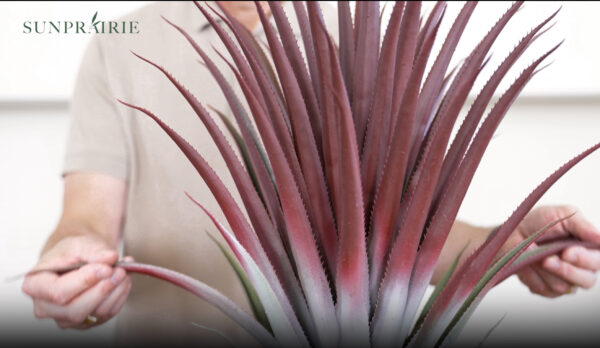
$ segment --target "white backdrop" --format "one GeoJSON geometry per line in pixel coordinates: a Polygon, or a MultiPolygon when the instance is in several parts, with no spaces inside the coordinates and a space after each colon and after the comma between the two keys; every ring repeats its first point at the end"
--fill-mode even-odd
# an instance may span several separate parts
{"type": "MultiPolygon", "coordinates": [[[[131,2],[54,3],[0,3],[0,179],[0,338],[21,327],[41,330],[60,340],[101,339],[110,343],[112,329],[110,324],[85,333],[58,330],[50,321],[38,321],[33,318],[30,301],[20,293],[18,283],[4,284],[1,279],[34,265],[40,248],[57,221],[61,207],[62,182],[59,176],[68,124],[66,102],[71,92],[79,59],[89,37],[72,35],[45,37],[26,36],[22,32],[23,20],[63,18],[88,21],[96,10],[100,19],[107,20],[126,13],[139,6],[131,2]]],[[[539,182],[570,157],[600,140],[600,69],[596,64],[600,59],[600,51],[595,43],[599,24],[594,20],[600,11],[599,3],[565,3],[556,26],[532,48],[538,54],[563,38],[565,42],[554,57],[555,63],[536,77],[510,112],[491,144],[460,212],[460,217],[475,224],[490,225],[500,223],[539,182]]],[[[547,342],[592,335],[600,343],[600,336],[595,329],[600,322],[600,286],[555,300],[548,300],[532,295],[512,278],[492,291],[483,302],[466,328],[463,342],[474,344],[506,312],[506,318],[489,339],[489,343],[524,337],[528,333],[537,339],[545,338],[547,342]]],[[[578,206],[590,220],[600,227],[600,183],[596,179],[600,170],[600,155],[595,154],[578,166],[545,195],[542,201],[547,204],[568,203],[578,206]]],[[[536,21],[553,12],[560,3],[529,3],[517,16],[505,34],[505,40],[493,49],[495,59],[502,58],[522,34],[536,21]]],[[[474,20],[467,28],[467,46],[459,46],[459,53],[468,50],[508,5],[485,3],[476,8],[474,20]]],[[[447,15],[453,17],[459,6],[451,3],[447,15]]],[[[525,57],[524,64],[532,60],[525,57]]]]}

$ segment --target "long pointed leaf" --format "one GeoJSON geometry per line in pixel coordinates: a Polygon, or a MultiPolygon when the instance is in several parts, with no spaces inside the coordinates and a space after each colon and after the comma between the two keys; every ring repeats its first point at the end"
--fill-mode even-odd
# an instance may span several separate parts
{"type": "Polygon", "coordinates": [[[246,250],[230,232],[202,205],[188,195],[190,199],[204,211],[213,222],[228,244],[238,259],[255,288],[263,304],[272,329],[275,336],[282,346],[304,347],[308,347],[308,342],[302,331],[294,313],[287,312],[267,280],[253,259],[246,250]]]}
{"type": "Polygon", "coordinates": [[[458,309],[460,303],[466,298],[473,287],[481,277],[496,254],[511,233],[539,199],[557,180],[576,164],[600,147],[600,142],[567,162],[541,183],[519,206],[513,213],[483,245],[472,255],[466,260],[464,264],[451,279],[448,284],[432,307],[430,314],[425,321],[421,330],[421,335],[426,336],[443,328],[458,309]]]}
{"type": "Polygon", "coordinates": [[[243,269],[238,262],[235,257],[230,251],[225,248],[225,246],[214,237],[207,232],[208,235],[219,248],[235,272],[243,287],[252,310],[254,316],[266,329],[270,331],[270,325],[263,306],[254,287],[246,275],[243,269]]]}
{"type": "MultiPolygon", "coordinates": [[[[340,139],[339,128],[340,130],[339,120],[335,113],[334,107],[335,103],[333,96],[325,88],[320,88],[321,113],[323,121],[323,147],[325,170],[335,217],[339,218],[339,212],[340,200],[343,199],[343,189],[339,179],[342,175],[339,155],[340,139]]],[[[319,73],[320,83],[325,84],[323,81],[332,81],[330,61],[328,45],[328,35],[321,30],[324,23],[320,7],[317,2],[307,2],[308,16],[316,57],[316,62],[319,73]]]]}
{"type": "Polygon", "coordinates": [[[600,248],[599,246],[593,243],[580,241],[574,238],[568,238],[561,240],[540,244],[541,238],[538,241],[538,247],[532,250],[526,251],[507,267],[500,272],[495,278],[494,285],[498,284],[508,277],[518,272],[523,268],[542,260],[550,255],[557,254],[567,248],[574,246],[579,246],[591,249],[596,249],[600,248]]]}
{"type": "Polygon", "coordinates": [[[486,287],[487,284],[506,266],[513,262],[518,256],[524,252],[527,247],[533,243],[546,231],[553,226],[571,217],[572,215],[553,221],[549,223],[514,247],[504,255],[484,273],[462,304],[457,313],[439,338],[436,345],[440,345],[446,338],[463,317],[466,312],[474,303],[476,299],[486,287]]]}
{"type": "Polygon", "coordinates": [[[180,273],[171,270],[156,266],[139,263],[129,262],[120,262],[116,265],[122,268],[129,272],[139,273],[151,276],[165,280],[189,291],[199,297],[214,305],[239,324],[262,344],[268,347],[279,347],[278,343],[262,325],[220,292],[195,279],[180,273]]]}
{"type": "Polygon", "coordinates": [[[329,199],[317,147],[313,135],[307,110],[297,81],[293,73],[291,65],[285,54],[284,50],[260,5],[256,4],[257,10],[269,43],[279,77],[281,81],[290,113],[296,147],[301,150],[297,152],[299,157],[302,170],[306,181],[310,183],[307,187],[309,199],[306,203],[313,219],[314,226],[325,254],[326,259],[332,272],[335,267],[337,236],[329,199]]]}
{"type": "Polygon", "coordinates": [[[283,209],[287,224],[288,237],[292,246],[292,252],[297,265],[300,281],[304,290],[310,312],[316,328],[319,334],[318,341],[326,345],[334,344],[337,340],[337,322],[330,290],[318,250],[303,203],[284,155],[272,127],[267,118],[265,110],[261,108],[256,98],[251,92],[243,79],[238,78],[242,88],[248,92],[248,102],[253,113],[267,150],[274,171],[283,209]]]}
{"type": "Polygon", "coordinates": [[[256,181],[260,189],[256,189],[262,196],[268,211],[277,229],[281,231],[285,228],[276,190],[272,171],[263,147],[259,140],[254,127],[242,105],[230,86],[214,63],[189,34],[180,27],[163,17],[164,20],[180,32],[188,41],[194,49],[200,56],[220,87],[232,111],[240,130],[248,152],[251,166],[247,165],[250,173],[250,168],[256,172],[256,181]]]}
{"type": "MultiPolygon", "coordinates": [[[[424,83],[417,108],[417,122],[414,134],[412,144],[421,144],[428,128],[430,116],[434,111],[435,100],[439,91],[451,59],[469,19],[474,11],[477,2],[467,2],[463,7],[456,19],[443,43],[442,47],[424,83]]],[[[418,146],[413,146],[412,152],[418,150],[418,146]]]]}
{"type": "Polygon", "coordinates": [[[258,239],[263,247],[270,262],[273,266],[277,274],[278,278],[282,280],[291,296],[300,292],[292,290],[297,287],[290,261],[279,234],[275,229],[257,193],[252,184],[250,179],[228,143],[217,126],[197,99],[165,70],[161,67],[146,59],[139,56],[138,57],[153,65],[166,75],[182,94],[190,104],[199,117],[205,125],[211,136],[217,145],[230,171],[250,217],[252,223],[257,232],[258,239]]]}
{"type": "Polygon", "coordinates": [[[305,53],[313,86],[317,99],[322,111],[322,102],[321,81],[312,34],[310,27],[309,20],[305,6],[302,2],[292,1],[293,4],[300,30],[304,47],[304,53],[305,53]]]}
{"type": "Polygon", "coordinates": [[[336,100],[337,113],[340,117],[341,149],[340,156],[344,175],[341,179],[344,189],[344,199],[340,208],[339,229],[339,253],[337,261],[336,278],[337,300],[337,312],[340,328],[341,346],[369,347],[369,313],[368,264],[366,246],[364,213],[358,147],[350,103],[347,97],[342,73],[333,42],[329,40],[330,57],[332,70],[333,84],[329,86],[336,100]]]}
{"type": "Polygon", "coordinates": [[[338,9],[339,37],[339,48],[340,64],[342,68],[348,99],[352,102],[353,72],[355,56],[355,44],[352,18],[350,8],[349,1],[339,1],[337,5],[338,9]]]}
{"type": "MultiPolygon", "coordinates": [[[[235,235],[241,244],[248,252],[261,269],[269,281],[269,285],[273,288],[280,302],[289,315],[294,312],[279,279],[257,237],[251,229],[243,214],[235,201],[223,183],[213,170],[204,159],[190,144],[155,115],[149,111],[143,108],[129,104],[119,100],[121,103],[144,113],[155,121],[173,140],[179,147],[189,160],[201,176],[215,197],[235,235]]],[[[291,301],[294,301],[294,309],[301,313],[306,312],[304,298],[296,293],[290,292],[291,301]]],[[[305,322],[309,327],[313,323],[305,322]]],[[[295,288],[291,287],[291,292],[295,288]]]]}
{"type": "MultiPolygon", "coordinates": [[[[413,272],[409,294],[409,301],[407,308],[406,321],[416,312],[419,303],[430,280],[436,262],[461,203],[470,182],[467,178],[472,177],[476,168],[476,164],[469,173],[464,171],[457,178],[461,183],[454,182],[447,188],[451,190],[462,190],[463,195],[448,195],[441,204],[440,183],[450,180],[443,177],[443,168],[437,186],[431,213],[433,217],[420,250],[413,272]],[[443,211],[438,212],[438,208],[443,211]]],[[[478,97],[472,109],[482,114],[493,93],[499,82],[530,42],[531,36],[526,36],[498,68],[478,97]]],[[[505,97],[504,107],[504,113],[510,105],[510,99],[516,97],[519,88],[515,87],[513,91],[515,97],[505,97]]],[[[508,19],[512,15],[512,11],[508,11],[496,25],[500,26],[505,24],[508,19]]],[[[495,116],[489,119],[496,119],[498,123],[502,117],[502,108],[498,107],[495,116]]],[[[444,160],[444,165],[454,159],[448,155],[444,160]]],[[[484,41],[493,33],[498,30],[494,27],[486,37],[484,41]]],[[[468,115],[475,115],[471,111],[468,115]]],[[[538,28],[544,25],[543,22],[538,28]]],[[[478,140],[475,144],[480,144],[478,140]]],[[[474,160],[472,155],[470,160],[474,160]]]]}
{"type": "MultiPolygon", "coordinates": [[[[359,135],[360,139],[364,137],[358,144],[364,144],[363,151],[373,157],[372,161],[376,162],[376,172],[375,181],[377,181],[384,163],[384,151],[381,149],[387,149],[388,141],[387,136],[390,134],[386,130],[391,118],[392,99],[395,67],[397,50],[405,4],[404,2],[396,2],[390,19],[390,23],[385,34],[379,59],[376,78],[376,85],[379,87],[375,89],[372,104],[366,120],[365,130],[361,130],[365,135],[359,135]]],[[[367,210],[370,206],[370,201],[368,201],[367,210]]]]}
{"type": "MultiPolygon", "coordinates": [[[[429,297],[422,310],[414,326],[416,327],[420,327],[431,307],[437,298],[448,282],[450,278],[455,271],[458,265],[460,259],[462,255],[468,246],[468,242],[459,252],[454,258],[452,262],[446,270],[442,276],[436,284],[433,292],[429,297]]],[[[407,341],[412,338],[408,336],[407,341]]]]}
{"type": "MultiPolygon", "coordinates": [[[[470,108],[468,113],[452,143],[444,161],[440,180],[437,187],[435,201],[439,201],[442,190],[447,184],[449,179],[457,169],[465,153],[480,120],[495,91],[503,78],[516,61],[530,44],[534,41],[542,27],[544,27],[550,20],[556,16],[558,11],[550,16],[527,34],[520,41],[493,74],[478,95],[470,108]]],[[[513,7],[511,7],[498,22],[496,26],[503,25],[513,14],[513,7]]],[[[489,36],[494,30],[493,28],[487,36],[489,36]]]]}
{"type": "MultiPolygon", "coordinates": [[[[420,83],[427,63],[425,58],[432,47],[435,35],[429,35],[423,50],[419,56],[410,76],[407,90],[402,103],[401,113],[395,128],[388,158],[388,162],[384,170],[380,185],[377,189],[377,194],[389,197],[385,198],[376,197],[376,205],[378,200],[383,199],[385,204],[389,204],[392,208],[381,213],[390,215],[384,217],[391,224],[395,222],[400,210],[398,201],[403,188],[400,184],[405,181],[405,171],[408,161],[408,155],[410,147],[410,133],[414,123],[420,83]]],[[[379,286],[383,275],[386,258],[392,241],[393,225],[384,225],[380,228],[374,229],[370,235],[369,248],[369,258],[371,267],[370,282],[371,303],[374,304],[379,292],[379,286]]],[[[363,186],[365,201],[369,201],[374,189],[374,178],[376,174],[377,165],[376,161],[377,153],[368,154],[363,153],[362,167],[363,186]]],[[[432,30],[437,31],[441,22],[438,22],[432,30]]],[[[374,207],[374,213],[378,213],[378,207],[374,207]]]]}
{"type": "Polygon", "coordinates": [[[356,42],[356,48],[353,72],[352,111],[356,126],[356,135],[359,148],[362,148],[368,117],[372,103],[372,99],[374,95],[379,55],[379,39],[380,35],[379,22],[379,1],[371,1],[362,3],[362,8],[356,17],[356,26],[360,28],[356,42]]]}
{"type": "Polygon", "coordinates": [[[310,122],[319,153],[322,157],[322,129],[319,105],[316,91],[313,86],[299,47],[296,37],[285,12],[279,2],[269,2],[272,14],[277,26],[279,33],[281,37],[281,41],[299,84],[311,122],[310,122]]]}

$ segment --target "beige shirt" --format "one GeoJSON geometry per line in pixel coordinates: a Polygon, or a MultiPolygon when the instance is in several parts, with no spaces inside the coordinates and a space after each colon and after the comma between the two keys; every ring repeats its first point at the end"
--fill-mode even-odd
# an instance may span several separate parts
{"type": "MultiPolygon", "coordinates": [[[[167,135],[148,117],[116,102],[116,98],[144,107],[152,111],[189,141],[204,156],[232,192],[237,201],[241,203],[225,164],[206,129],[184,99],[159,71],[131,54],[131,50],[165,67],[203,102],[229,114],[225,99],[207,69],[197,62],[198,57],[183,36],[161,19],[162,15],[186,29],[213,59],[227,79],[236,87],[234,75],[216,55],[210,45],[226,53],[217,35],[192,2],[153,3],[121,18],[139,21],[139,34],[96,35],[91,41],[82,61],[70,107],[72,121],[63,173],[82,171],[108,174],[126,180],[128,184],[127,208],[122,237],[125,255],[131,255],[138,261],[170,268],[198,279],[217,289],[249,312],[247,300],[231,267],[206,232],[219,237],[217,230],[204,213],[183,194],[186,190],[215,214],[221,222],[226,222],[210,191],[189,162],[167,135]]],[[[192,323],[219,330],[234,340],[245,342],[249,336],[235,323],[208,303],[168,283],[144,276],[134,275],[132,292],[117,320],[117,340],[124,344],[135,339],[147,339],[152,343],[170,344],[188,342],[209,346],[229,344],[215,331],[200,328],[192,323]]],[[[324,5],[324,14],[327,22],[335,22],[337,14],[333,8],[324,5]]],[[[288,16],[295,26],[295,17],[291,4],[285,4],[288,16]]],[[[254,33],[260,38],[264,36],[260,29],[254,33]]],[[[227,133],[220,120],[215,117],[222,130],[227,133]]]]}

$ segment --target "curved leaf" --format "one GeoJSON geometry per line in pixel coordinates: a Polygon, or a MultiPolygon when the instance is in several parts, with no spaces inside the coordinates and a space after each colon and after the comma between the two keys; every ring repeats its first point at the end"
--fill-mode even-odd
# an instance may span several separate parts
{"type": "Polygon", "coordinates": [[[164,268],[152,265],[132,262],[119,262],[115,265],[124,269],[128,272],[140,273],[165,280],[186,290],[214,305],[239,324],[258,340],[262,344],[268,347],[278,347],[278,343],[264,327],[220,292],[210,287],[202,282],[183,274],[164,268]]]}

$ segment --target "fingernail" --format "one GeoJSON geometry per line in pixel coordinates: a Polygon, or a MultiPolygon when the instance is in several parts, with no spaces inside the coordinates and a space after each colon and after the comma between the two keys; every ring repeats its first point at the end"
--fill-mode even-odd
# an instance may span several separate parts
{"type": "Polygon", "coordinates": [[[557,257],[553,256],[554,257],[549,258],[547,262],[545,263],[546,267],[547,268],[551,270],[557,270],[560,266],[559,262],[557,257]]]}
{"type": "Polygon", "coordinates": [[[113,284],[117,284],[118,283],[124,278],[125,274],[121,269],[117,269],[112,276],[111,279],[110,279],[113,284]]]}
{"type": "Polygon", "coordinates": [[[570,252],[566,254],[564,258],[565,260],[571,263],[573,263],[577,262],[579,256],[577,252],[570,252]]]}
{"type": "Polygon", "coordinates": [[[96,272],[98,279],[104,279],[108,277],[111,273],[111,269],[107,267],[100,267],[96,272]]]}

